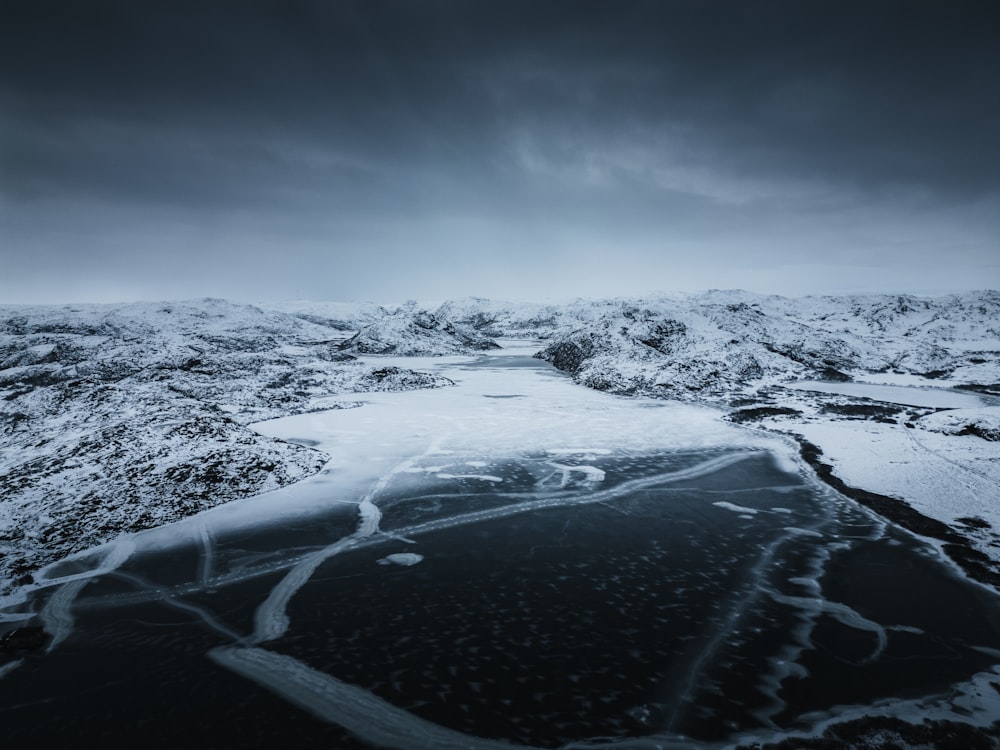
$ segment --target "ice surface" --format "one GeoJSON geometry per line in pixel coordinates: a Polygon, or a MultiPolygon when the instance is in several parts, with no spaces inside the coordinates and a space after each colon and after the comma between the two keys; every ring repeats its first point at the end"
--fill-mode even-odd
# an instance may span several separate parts
{"type": "Polygon", "coordinates": [[[79,579],[64,584],[51,596],[40,614],[40,618],[46,631],[51,635],[51,640],[48,646],[50,652],[71,634],[74,626],[74,619],[71,612],[72,605],[82,589],[89,583],[91,579],[79,579]]]}
{"type": "Polygon", "coordinates": [[[0,665],[0,679],[2,679],[15,669],[23,664],[23,659],[18,659],[7,663],[0,665]]]}
{"type": "MultiPolygon", "coordinates": [[[[214,648],[208,655],[216,663],[249,679],[323,720],[337,724],[374,746],[402,750],[530,750],[529,746],[460,733],[422,719],[387,702],[372,693],[313,669],[292,657],[256,648],[226,648],[214,648]]],[[[690,750],[690,740],[663,735],[654,737],[635,737],[616,741],[598,739],[564,745],[567,750],[574,748],[593,748],[645,750],[690,750]]]]}
{"type": "MultiPolygon", "coordinates": [[[[696,478],[712,474],[755,455],[752,451],[722,455],[683,469],[625,481],[609,489],[574,493],[569,495],[541,493],[535,498],[509,505],[447,516],[393,530],[393,535],[407,539],[429,533],[477,523],[482,523],[554,507],[601,503],[644,489],[696,478]]],[[[413,460],[408,460],[380,480],[359,506],[362,519],[356,532],[308,555],[296,564],[274,588],[255,613],[255,629],[251,642],[257,644],[277,639],[286,633],[290,625],[287,609],[289,602],[314,574],[321,564],[341,553],[362,547],[371,542],[378,529],[379,513],[371,499],[387,487],[393,475],[401,473],[411,466],[413,460]],[[375,510],[364,510],[366,505],[375,510]]]]}
{"type": "Polygon", "coordinates": [[[471,479],[496,483],[502,483],[504,480],[500,477],[492,475],[464,474],[452,474],[443,472],[435,474],[438,479],[471,479]]]}
{"type": "Polygon", "coordinates": [[[991,727],[1000,715],[1000,693],[993,687],[1000,677],[1000,665],[989,671],[979,672],[968,679],[950,687],[946,692],[916,699],[906,700],[892,699],[878,702],[874,705],[839,705],[826,712],[816,712],[808,717],[812,725],[809,730],[796,732],[772,731],[765,733],[741,733],[737,744],[750,744],[763,738],[768,742],[778,743],[785,740],[816,738],[832,725],[872,716],[897,718],[919,725],[927,721],[957,721],[983,728],[991,727]]]}
{"type": "Polygon", "coordinates": [[[916,387],[850,382],[797,381],[785,384],[787,388],[818,392],[848,395],[904,405],[934,408],[973,408],[983,406],[983,400],[979,396],[968,393],[962,393],[942,388],[928,387],[916,387]]]}
{"type": "Polygon", "coordinates": [[[882,625],[866,618],[848,606],[819,597],[803,597],[786,595],[772,590],[769,595],[780,603],[799,608],[812,615],[823,614],[830,616],[845,626],[856,629],[873,633],[876,638],[876,644],[870,655],[865,658],[864,662],[873,661],[879,657],[885,649],[887,642],[887,637],[885,629],[882,625]]]}
{"type": "Polygon", "coordinates": [[[217,648],[209,652],[209,657],[219,664],[251,680],[322,719],[339,725],[377,747],[405,750],[512,750],[518,746],[505,742],[468,736],[426,721],[379,698],[370,692],[338,680],[331,676],[313,669],[290,657],[260,649],[217,648]]]}
{"type": "MultiPolygon", "coordinates": [[[[673,705],[664,709],[680,727],[711,689],[711,674],[746,634],[745,623],[773,604],[794,624],[754,688],[771,701],[756,713],[765,725],[784,710],[783,682],[790,676],[807,677],[801,655],[814,646],[811,637],[815,625],[826,618],[872,639],[864,660],[877,663],[894,631],[912,634],[912,626],[888,626],[842,602],[826,600],[821,584],[825,564],[836,543],[838,497],[806,517],[788,496],[778,524],[767,511],[781,487],[774,468],[808,479],[789,441],[721,422],[718,410],[686,404],[667,404],[648,409],[651,402],[582,390],[563,377],[539,368],[493,368],[487,356],[476,360],[428,360],[420,366],[446,373],[461,364],[456,386],[445,391],[373,394],[362,408],[300,415],[258,425],[265,435],[310,442],[334,456],[322,472],[300,484],[201,514],[183,523],[133,536],[105,553],[87,573],[56,566],[42,572],[34,592],[53,587],[40,614],[57,645],[70,635],[75,625],[73,612],[95,572],[114,572],[135,550],[147,552],[185,545],[195,550],[188,581],[162,587],[120,570],[117,576],[135,586],[135,595],[107,594],[89,604],[113,606],[156,600],[186,612],[237,647],[212,650],[211,659],[319,717],[338,724],[373,744],[389,747],[511,748],[511,744],[472,736],[436,725],[290,656],[255,647],[305,625],[291,602],[311,581],[327,584],[328,576],[315,576],[321,565],[344,553],[365,551],[392,538],[430,545],[432,534],[479,523],[481,527],[525,514],[603,503],[621,515],[630,512],[625,499],[648,491],[681,488],[697,494],[699,513],[744,530],[766,525],[768,533],[732,597],[723,599],[680,678],[687,680],[673,705]],[[339,506],[355,513],[353,529],[278,555],[227,567],[218,549],[227,535],[281,526],[296,517],[323,516],[339,506]],[[249,636],[206,605],[182,597],[280,572],[282,577],[260,597],[249,636]],[[434,488],[465,483],[493,504],[463,506],[467,495],[453,490],[453,505],[438,513],[390,524],[382,517],[401,488],[438,481],[434,488]],[[717,499],[716,479],[766,456],[758,463],[769,471],[760,506],[717,499]],[[672,451],[684,454],[669,470],[643,468],[643,456],[666,456],[672,451]],[[538,483],[519,487],[509,466],[530,464],[538,483]],[[524,396],[518,399],[482,399],[483,392],[502,392],[511,386],[524,396]],[[709,511],[706,494],[719,509],[743,514],[745,521],[734,522],[729,514],[709,511]],[[792,576],[786,554],[793,547],[803,555],[792,576]],[[626,469],[624,475],[609,468],[614,458],[626,469]]],[[[667,733],[628,741],[587,741],[586,747],[690,747],[667,733]]],[[[424,559],[419,552],[395,553],[378,558],[372,549],[366,561],[410,566],[424,559]]],[[[434,572],[435,556],[411,572],[381,576],[408,580],[434,572]]],[[[705,579],[733,564],[728,558],[706,560],[705,579]]],[[[858,535],[877,539],[881,526],[870,520],[858,535]]],[[[902,425],[878,425],[903,436],[902,425]]],[[[817,495],[829,491],[811,483],[817,495]]]]}
{"type": "MultiPolygon", "coordinates": [[[[44,567],[34,574],[34,582],[21,587],[8,596],[0,598],[0,608],[11,607],[25,601],[32,592],[90,580],[109,573],[113,572],[128,560],[136,550],[136,541],[130,536],[126,535],[91,550],[85,550],[70,556],[63,560],[44,567]],[[85,569],[76,572],[59,574],[59,570],[65,570],[75,565],[85,569]],[[98,561],[94,567],[88,567],[96,557],[98,561]]],[[[81,588],[74,586],[66,595],[70,603],[81,588]]],[[[56,614],[57,620],[63,616],[56,614]]]]}

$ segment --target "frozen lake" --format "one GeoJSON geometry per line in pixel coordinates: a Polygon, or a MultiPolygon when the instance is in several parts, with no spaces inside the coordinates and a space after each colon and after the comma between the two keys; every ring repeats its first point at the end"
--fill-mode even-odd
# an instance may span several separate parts
{"type": "Polygon", "coordinates": [[[453,377],[456,388],[365,396],[361,407],[288,418],[260,425],[262,432],[323,448],[334,456],[322,473],[296,486],[211,511],[48,570],[51,582],[4,608],[9,618],[33,611],[55,638],[49,653],[10,663],[0,677],[0,720],[9,739],[60,747],[82,736],[150,747],[288,745],[325,748],[710,747],[873,711],[906,717],[998,716],[997,706],[975,696],[1000,661],[1000,611],[995,596],[959,578],[934,549],[880,521],[815,482],[795,461],[795,446],[720,422],[712,409],[609,396],[579,388],[547,366],[516,352],[405,363],[453,377]]]}
{"type": "Polygon", "coordinates": [[[853,382],[799,381],[786,384],[786,387],[798,390],[844,395],[903,405],[930,408],[975,408],[984,405],[984,399],[981,395],[953,390],[949,388],[853,382]]]}

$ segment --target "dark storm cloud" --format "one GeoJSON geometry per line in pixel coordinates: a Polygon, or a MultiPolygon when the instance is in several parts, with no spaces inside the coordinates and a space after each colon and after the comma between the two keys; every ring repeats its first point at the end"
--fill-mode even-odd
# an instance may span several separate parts
{"type": "MultiPolygon", "coordinates": [[[[43,240],[47,229],[72,232],[74,218],[99,207],[84,224],[95,247],[101,243],[99,220],[149,227],[149,210],[174,212],[165,224],[226,226],[255,234],[260,227],[224,217],[251,215],[299,236],[360,236],[383,224],[410,218],[423,226],[514,222],[527,228],[555,225],[640,244],[656,233],[697,240],[717,231],[720,241],[759,230],[767,236],[834,215],[854,222],[865,205],[876,203],[885,222],[916,207],[959,211],[998,199],[1000,176],[1000,56],[993,2],[679,0],[674,2],[382,1],[201,2],[7,0],[0,30],[0,208],[8,238],[43,240]]],[[[998,225],[979,216],[977,243],[998,225]]],[[[446,239],[468,241],[467,230],[448,230],[446,239]]]]}
{"type": "MultiPolygon", "coordinates": [[[[86,183],[96,189],[145,194],[157,186],[164,198],[214,188],[222,201],[229,186],[281,173],[309,184],[317,178],[293,159],[254,145],[293,142],[392,165],[449,159],[446,168],[497,171],[509,131],[526,128],[551,139],[556,159],[559,139],[652,138],[663,129],[684,133],[701,159],[727,160],[730,170],[816,176],[865,185],[910,184],[936,191],[972,194],[995,189],[1000,165],[1000,100],[996,87],[1000,72],[991,4],[952,2],[682,2],[678,3],[362,2],[221,3],[47,2],[17,2],[4,27],[5,183],[42,189],[86,183]]],[[[339,174],[346,164],[326,167],[339,174]]]]}

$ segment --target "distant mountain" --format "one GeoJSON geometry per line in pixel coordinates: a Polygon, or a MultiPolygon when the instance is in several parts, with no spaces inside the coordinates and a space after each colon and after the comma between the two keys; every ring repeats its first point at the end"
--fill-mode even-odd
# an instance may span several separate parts
{"type": "Polygon", "coordinates": [[[351,338],[343,343],[340,349],[359,354],[392,354],[410,356],[455,354],[501,348],[497,343],[473,327],[462,326],[440,315],[417,308],[415,304],[408,304],[390,312],[364,326],[351,338]]]}
{"type": "Polygon", "coordinates": [[[445,310],[432,311],[418,307],[415,302],[410,301],[393,309],[369,303],[346,303],[300,302],[282,303],[276,307],[304,320],[333,327],[347,334],[339,346],[340,350],[358,354],[392,354],[402,356],[433,356],[464,353],[500,348],[490,337],[490,332],[450,317],[445,310]]]}

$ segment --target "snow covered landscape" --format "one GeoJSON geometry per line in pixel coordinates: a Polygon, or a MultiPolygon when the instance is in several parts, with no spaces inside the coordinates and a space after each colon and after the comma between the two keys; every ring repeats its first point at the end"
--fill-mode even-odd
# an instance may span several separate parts
{"type": "MultiPolygon", "coordinates": [[[[0,391],[3,395],[0,494],[1,691],[27,695],[9,715],[12,736],[34,736],[50,673],[66,658],[88,663],[107,627],[128,654],[154,612],[173,611],[193,662],[163,679],[185,683],[213,665],[276,698],[260,714],[280,723],[300,707],[305,735],[332,724],[337,747],[730,747],[841,731],[892,733],[915,746],[919,731],[989,742],[1000,714],[998,633],[1000,569],[1000,293],[990,291],[936,298],[893,296],[788,298],[715,291],[696,295],[539,305],[465,298],[433,306],[295,302],[259,307],[214,300],[120,305],[10,306],[0,309],[0,391]],[[603,662],[556,657],[556,631],[586,643],[594,631],[611,637],[603,662]],[[967,609],[961,622],[912,608],[914,591],[967,609]],[[504,677],[488,654],[516,654],[525,671],[504,677]],[[406,664],[440,655],[413,673],[377,655],[397,652],[406,664]],[[885,581],[896,593],[850,583],[857,575],[885,581]],[[355,600],[350,613],[323,609],[329,598],[355,600]],[[336,641],[343,662],[329,662],[325,637],[336,641]],[[578,686],[552,693],[543,675],[578,686]],[[523,680],[524,695],[505,692],[506,679],[523,680]],[[564,595],[565,616],[542,603],[564,595]],[[475,629],[492,621],[489,639],[475,629]]],[[[53,733],[80,729],[69,709],[53,733]]],[[[246,717],[239,701],[221,714],[246,717]]],[[[156,654],[171,652],[149,632],[156,654]]]]}
{"type": "Polygon", "coordinates": [[[46,0],[5,3],[0,40],[0,736],[10,748],[303,748],[357,750],[1000,750],[1000,17],[994,0],[433,0],[263,0],[232,2],[46,0]]]}

